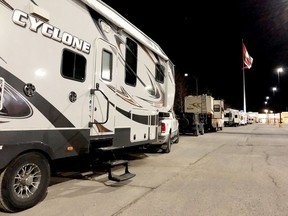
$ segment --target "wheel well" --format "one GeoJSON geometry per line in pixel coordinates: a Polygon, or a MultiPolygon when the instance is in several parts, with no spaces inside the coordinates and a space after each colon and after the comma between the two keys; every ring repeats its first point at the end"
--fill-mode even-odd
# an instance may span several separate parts
{"type": "Polygon", "coordinates": [[[21,153],[20,155],[33,152],[41,154],[47,159],[50,164],[52,160],[49,154],[46,152],[42,150],[38,149],[30,149],[32,150],[28,150],[21,153]]]}
{"type": "Polygon", "coordinates": [[[48,153],[40,149],[28,149],[30,150],[23,151],[18,154],[11,160],[9,164],[14,160],[20,156],[24,154],[31,153],[35,152],[36,153],[43,155],[48,161],[49,164],[51,164],[52,160],[48,153]]]}

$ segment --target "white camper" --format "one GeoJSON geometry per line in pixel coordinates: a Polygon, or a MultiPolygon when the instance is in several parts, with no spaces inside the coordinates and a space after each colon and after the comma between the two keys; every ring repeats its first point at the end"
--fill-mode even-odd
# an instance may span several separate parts
{"type": "MultiPolygon", "coordinates": [[[[158,112],[172,110],[175,92],[174,65],[156,43],[110,7],[100,0],[49,0],[0,0],[0,126],[0,208],[10,212],[20,211],[36,205],[45,195],[49,181],[50,173],[49,162],[59,159],[83,155],[94,155],[99,151],[107,151],[151,143],[157,141],[158,112]]],[[[135,176],[128,171],[127,161],[119,160],[108,164],[109,179],[117,181],[125,180],[135,176]],[[126,166],[125,173],[120,176],[112,176],[110,167],[121,164],[126,166]]]]}
{"type": "Polygon", "coordinates": [[[235,127],[240,125],[240,111],[235,109],[234,109],[229,108],[224,111],[224,125],[227,126],[231,126],[229,127],[233,126],[235,127]]]}
{"type": "Polygon", "coordinates": [[[213,104],[214,104],[213,107],[214,114],[213,117],[217,123],[217,127],[221,130],[223,129],[224,125],[224,100],[222,99],[214,99],[213,104]]]}
{"type": "Polygon", "coordinates": [[[252,124],[258,122],[257,117],[258,117],[258,113],[256,112],[249,112],[247,113],[248,117],[248,124],[252,124]]]}
{"type": "Polygon", "coordinates": [[[247,125],[248,121],[248,116],[246,112],[240,111],[239,113],[240,117],[240,121],[239,125],[243,126],[246,125],[247,125]]]}

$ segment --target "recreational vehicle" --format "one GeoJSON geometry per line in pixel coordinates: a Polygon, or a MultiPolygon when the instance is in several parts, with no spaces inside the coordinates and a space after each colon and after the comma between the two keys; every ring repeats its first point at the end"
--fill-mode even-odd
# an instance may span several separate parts
{"type": "MultiPolygon", "coordinates": [[[[0,118],[0,208],[10,212],[17,212],[36,205],[45,196],[49,182],[51,162],[66,158],[90,155],[86,158],[98,157],[98,153],[148,144],[157,141],[159,112],[172,110],[175,92],[174,65],[158,45],[145,34],[110,7],[99,0],[20,0],[0,0],[0,118]]],[[[128,161],[115,159],[106,161],[109,180],[120,181],[135,177],[128,170],[128,161]],[[124,175],[116,176],[111,173],[111,168],[118,165],[125,167],[124,175]]]]}
{"type": "Polygon", "coordinates": [[[214,103],[213,109],[214,113],[213,117],[214,121],[218,122],[217,123],[217,127],[218,129],[223,130],[224,124],[224,100],[222,99],[214,99],[213,103],[214,103]]]}
{"type": "Polygon", "coordinates": [[[239,112],[240,118],[240,124],[241,126],[249,124],[248,123],[248,116],[246,112],[241,111],[239,112]]]}
{"type": "Polygon", "coordinates": [[[240,125],[240,111],[235,109],[227,108],[229,109],[224,110],[224,125],[226,126],[233,127],[231,126],[235,127],[240,125]]]}
{"type": "Polygon", "coordinates": [[[258,113],[256,112],[249,112],[247,113],[248,117],[248,124],[252,124],[258,122],[258,113]]]}
{"type": "Polygon", "coordinates": [[[205,131],[207,132],[210,131],[215,131],[222,130],[224,125],[224,119],[223,115],[224,105],[224,101],[222,100],[216,100],[215,107],[214,104],[214,98],[211,96],[204,94],[202,95],[189,95],[184,98],[184,109],[185,113],[198,113],[200,116],[201,122],[203,122],[205,131]]]}

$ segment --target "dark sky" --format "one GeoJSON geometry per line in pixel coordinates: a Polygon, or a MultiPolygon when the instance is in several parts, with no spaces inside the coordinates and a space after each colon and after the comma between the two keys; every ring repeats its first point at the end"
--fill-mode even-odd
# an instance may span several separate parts
{"type": "MultiPolygon", "coordinates": [[[[254,61],[251,68],[245,70],[246,110],[263,112],[265,97],[270,96],[267,108],[275,110],[279,109],[280,95],[282,111],[288,104],[285,100],[287,94],[288,74],[288,2],[276,0],[227,0],[217,1],[213,0],[199,1],[176,1],[148,0],[144,1],[126,0],[105,0],[104,2],[112,7],[157,43],[158,43],[175,65],[176,73],[188,73],[198,78],[199,93],[205,93],[210,92],[214,98],[224,99],[227,104],[236,109],[243,109],[243,81],[242,58],[242,39],[254,61]],[[281,93],[273,94],[271,89],[278,84],[278,78],[276,70],[280,65],[284,68],[284,73],[280,75],[281,93]]],[[[195,80],[191,75],[188,81],[191,82],[191,93],[195,92],[195,80]]]]}

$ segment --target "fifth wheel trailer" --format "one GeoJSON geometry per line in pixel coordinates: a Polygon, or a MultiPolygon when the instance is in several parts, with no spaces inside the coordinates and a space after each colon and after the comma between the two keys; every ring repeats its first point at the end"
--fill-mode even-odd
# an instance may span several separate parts
{"type": "Polygon", "coordinates": [[[185,113],[198,113],[200,116],[201,121],[205,124],[204,125],[205,131],[215,131],[222,130],[224,126],[224,118],[223,114],[224,110],[224,101],[222,100],[216,100],[211,96],[204,94],[202,95],[189,95],[185,97],[184,102],[184,109],[185,113]]]}
{"type": "MultiPolygon", "coordinates": [[[[0,0],[0,157],[0,208],[10,212],[16,212],[32,207],[44,198],[49,184],[51,162],[60,159],[89,155],[85,158],[97,157],[98,153],[152,143],[158,139],[158,111],[170,111],[173,107],[175,91],[174,72],[174,65],[157,44],[113,9],[101,1],[95,0],[21,0],[0,0]]],[[[110,179],[118,182],[135,176],[128,169],[127,161],[118,160],[106,162],[110,179]],[[118,176],[112,176],[110,168],[117,165],[125,165],[125,174],[118,176]]]]}

